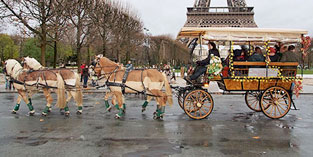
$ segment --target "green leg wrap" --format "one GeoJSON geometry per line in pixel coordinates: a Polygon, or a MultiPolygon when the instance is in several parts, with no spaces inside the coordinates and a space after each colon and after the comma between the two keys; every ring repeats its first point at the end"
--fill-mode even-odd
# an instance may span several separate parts
{"type": "Polygon", "coordinates": [[[165,112],[165,106],[162,107],[158,109],[157,109],[156,113],[157,111],[156,115],[157,113],[157,117],[159,117],[163,116],[163,115],[165,112]]]}
{"type": "Polygon", "coordinates": [[[15,108],[14,106],[14,111],[18,111],[20,107],[20,104],[16,104],[15,108]]]}
{"type": "Polygon", "coordinates": [[[142,108],[146,108],[149,102],[147,101],[146,100],[142,106],[142,108]]]}
{"type": "Polygon", "coordinates": [[[64,108],[65,112],[69,111],[69,107],[67,106],[64,108]]]}
{"type": "Polygon", "coordinates": [[[31,103],[31,102],[28,104],[27,105],[30,111],[33,111],[34,109],[31,103]]]}
{"type": "Polygon", "coordinates": [[[47,106],[46,106],[43,112],[43,113],[47,114],[49,112],[50,108],[47,106]]]}
{"type": "Polygon", "coordinates": [[[124,112],[122,108],[120,110],[119,108],[119,113],[117,114],[120,118],[121,117],[124,115],[124,112]]]}
{"type": "Polygon", "coordinates": [[[117,104],[116,103],[115,108],[119,110],[119,105],[117,104]]]}
{"type": "Polygon", "coordinates": [[[108,100],[106,100],[105,103],[105,107],[108,108],[110,107],[108,100]]]}
{"type": "Polygon", "coordinates": [[[78,106],[78,110],[82,110],[84,108],[82,106],[78,106]]]}
{"type": "Polygon", "coordinates": [[[29,99],[28,99],[30,104],[32,104],[32,101],[30,97],[29,99]]]}
{"type": "Polygon", "coordinates": [[[123,110],[126,110],[126,104],[123,104],[123,110]]]}

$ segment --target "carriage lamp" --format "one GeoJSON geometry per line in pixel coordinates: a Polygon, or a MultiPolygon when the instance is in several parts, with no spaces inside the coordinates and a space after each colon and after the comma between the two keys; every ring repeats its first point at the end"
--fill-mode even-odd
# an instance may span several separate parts
{"type": "Polygon", "coordinates": [[[209,87],[209,83],[204,83],[204,85],[203,86],[207,88],[209,87]]]}

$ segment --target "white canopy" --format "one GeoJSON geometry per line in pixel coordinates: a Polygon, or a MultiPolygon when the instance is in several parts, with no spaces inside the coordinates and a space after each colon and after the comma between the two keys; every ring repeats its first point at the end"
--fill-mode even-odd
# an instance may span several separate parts
{"type": "Polygon", "coordinates": [[[281,29],[259,28],[244,28],[222,27],[206,27],[202,28],[192,27],[183,27],[179,33],[177,38],[192,37],[197,37],[202,36],[203,39],[215,41],[232,41],[243,42],[247,41],[256,42],[273,41],[286,43],[297,42],[301,42],[301,36],[309,33],[305,30],[293,29],[281,29]]]}

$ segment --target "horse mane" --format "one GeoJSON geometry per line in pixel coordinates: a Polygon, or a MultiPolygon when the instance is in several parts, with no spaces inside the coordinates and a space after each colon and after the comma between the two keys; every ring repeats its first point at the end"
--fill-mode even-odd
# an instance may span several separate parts
{"type": "Polygon", "coordinates": [[[100,58],[100,64],[103,64],[100,66],[113,66],[111,67],[116,66],[120,66],[118,64],[105,57],[101,57],[103,58],[100,58]]]}
{"type": "Polygon", "coordinates": [[[34,70],[39,70],[43,68],[43,66],[34,58],[27,57],[23,59],[25,60],[25,62],[28,66],[34,70]]]}
{"type": "Polygon", "coordinates": [[[20,69],[24,69],[23,68],[19,62],[17,60],[13,59],[9,59],[5,61],[7,73],[13,76],[10,77],[16,78],[18,74],[17,75],[17,71],[22,70],[20,69]]]}

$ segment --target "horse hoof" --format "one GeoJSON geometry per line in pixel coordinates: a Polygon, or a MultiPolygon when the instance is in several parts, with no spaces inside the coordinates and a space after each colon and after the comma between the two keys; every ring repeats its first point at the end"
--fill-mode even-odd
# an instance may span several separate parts
{"type": "Polygon", "coordinates": [[[52,110],[52,108],[49,108],[48,112],[49,114],[52,110]]]}
{"type": "Polygon", "coordinates": [[[146,108],[142,108],[142,112],[146,111],[146,108]]]}
{"type": "Polygon", "coordinates": [[[10,113],[14,114],[17,114],[17,111],[14,110],[10,113]]]}
{"type": "Polygon", "coordinates": [[[35,112],[29,112],[29,116],[34,116],[35,112]]]}
{"type": "Polygon", "coordinates": [[[120,119],[121,118],[117,113],[115,116],[115,119],[120,119]]]}
{"type": "Polygon", "coordinates": [[[47,113],[42,112],[42,116],[45,116],[46,118],[47,114],[47,113]]]}
{"type": "Polygon", "coordinates": [[[69,117],[70,115],[70,113],[68,112],[66,112],[64,113],[65,117],[69,117]]]}
{"type": "Polygon", "coordinates": [[[82,111],[77,111],[76,113],[77,115],[81,115],[82,113],[82,111]]]}
{"type": "Polygon", "coordinates": [[[65,113],[63,109],[60,109],[60,114],[62,115],[66,114],[65,113]]]}

